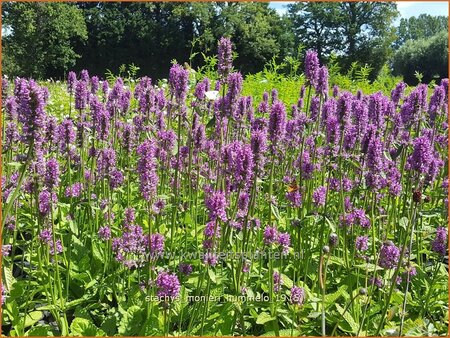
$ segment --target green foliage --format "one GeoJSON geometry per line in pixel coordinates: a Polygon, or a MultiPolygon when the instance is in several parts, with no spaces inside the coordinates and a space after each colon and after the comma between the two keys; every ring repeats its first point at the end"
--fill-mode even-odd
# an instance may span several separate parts
{"type": "Polygon", "coordinates": [[[306,41],[306,47],[317,50],[319,58],[323,61],[329,58],[333,52],[339,53],[339,61],[344,70],[349,70],[354,62],[370,65],[373,69],[371,80],[375,78],[391,54],[391,45],[395,38],[394,20],[398,15],[395,3],[367,2],[342,2],[338,3],[322,2],[303,2],[288,5],[288,15],[293,24],[295,36],[297,43],[306,41]]]}
{"type": "MultiPolygon", "coordinates": [[[[350,77],[349,82],[375,81],[386,63],[393,58],[393,47],[398,48],[408,40],[426,38],[448,27],[446,16],[434,17],[427,15],[401,20],[398,29],[393,28],[393,23],[398,14],[395,3],[365,2],[299,2],[288,5],[288,14],[280,15],[266,3],[231,2],[207,3],[168,3],[160,2],[132,3],[128,2],[32,3],[9,2],[4,4],[2,14],[4,26],[3,49],[4,53],[3,72],[10,76],[31,76],[35,78],[64,78],[68,70],[88,69],[93,74],[105,74],[110,82],[120,76],[128,80],[144,75],[157,79],[167,78],[171,60],[177,60],[181,65],[185,62],[211,79],[216,66],[217,40],[222,36],[231,37],[237,57],[234,62],[235,69],[246,75],[266,71],[269,63],[280,64],[282,74],[291,78],[298,75],[305,50],[311,48],[316,49],[322,62],[332,64],[340,73],[350,77]],[[355,69],[365,72],[356,74],[355,69]]],[[[427,77],[428,72],[421,69],[424,63],[418,62],[413,66],[424,75],[424,81],[441,72],[433,70],[431,76],[427,77]]],[[[434,56],[427,57],[438,59],[441,65],[442,49],[434,56]]],[[[395,63],[404,55],[409,58],[408,53],[397,53],[395,63]]]]}
{"type": "Polygon", "coordinates": [[[443,30],[448,31],[448,16],[433,16],[426,14],[422,14],[417,17],[412,17],[407,19],[403,18],[400,21],[400,23],[397,29],[397,38],[395,42],[395,47],[397,48],[401,46],[409,40],[415,40],[428,38],[435,35],[443,30]]]}
{"type": "MultiPolygon", "coordinates": [[[[243,95],[249,95],[253,96],[255,105],[262,100],[262,95],[264,91],[269,92],[275,87],[279,93],[279,98],[289,106],[297,103],[301,86],[305,84],[305,80],[303,75],[297,75],[302,65],[298,58],[293,58],[285,61],[278,64],[274,59],[266,65],[263,71],[255,74],[250,74],[245,77],[243,88],[243,95]],[[289,72],[290,68],[295,68],[296,72],[289,72]],[[294,63],[294,67],[289,63],[294,63]],[[291,74],[286,77],[286,73],[291,74]]],[[[332,54],[327,65],[329,72],[329,80],[330,90],[335,84],[342,90],[346,90],[354,92],[360,90],[365,94],[381,91],[386,95],[390,95],[390,93],[397,83],[401,81],[401,77],[392,75],[388,65],[382,67],[374,81],[368,81],[372,73],[372,68],[366,64],[362,66],[355,62],[347,73],[343,74],[337,57],[332,54]]],[[[200,79],[203,73],[199,72],[198,76],[200,79]]]]}
{"type": "Polygon", "coordinates": [[[126,84],[130,85],[134,83],[135,79],[137,78],[137,74],[140,68],[133,63],[132,63],[128,65],[124,64],[120,65],[119,69],[118,74],[114,74],[111,70],[107,69],[106,74],[106,78],[109,83],[114,83],[119,77],[123,79],[124,80],[126,84]]]}
{"type": "Polygon", "coordinates": [[[84,41],[87,37],[86,26],[81,11],[71,4],[63,3],[34,3],[5,3],[2,7],[2,16],[5,32],[2,43],[4,55],[4,72],[13,76],[29,76],[38,78],[60,76],[74,66],[76,59],[81,56],[75,52],[73,46],[75,41],[84,41]]]}
{"type": "Polygon", "coordinates": [[[77,68],[87,68],[93,73],[103,73],[106,68],[117,74],[121,64],[136,63],[140,68],[140,74],[145,74],[155,78],[167,77],[167,70],[170,65],[169,61],[175,59],[182,63],[187,62],[194,68],[204,65],[204,59],[217,52],[217,40],[222,36],[232,37],[236,53],[240,56],[235,62],[236,68],[245,73],[259,71],[273,55],[284,57],[292,45],[291,33],[286,27],[287,21],[279,17],[275,10],[269,9],[267,3],[95,3],[79,3],[79,8],[83,11],[89,34],[87,44],[78,46],[83,58],[77,63],[77,68]]]}
{"type": "Polygon", "coordinates": [[[448,31],[442,31],[430,38],[414,40],[409,40],[398,50],[393,59],[393,70],[394,74],[404,76],[404,81],[410,84],[416,84],[421,81],[428,82],[434,79],[448,77],[448,31]],[[420,72],[421,76],[417,76],[420,72]]]}

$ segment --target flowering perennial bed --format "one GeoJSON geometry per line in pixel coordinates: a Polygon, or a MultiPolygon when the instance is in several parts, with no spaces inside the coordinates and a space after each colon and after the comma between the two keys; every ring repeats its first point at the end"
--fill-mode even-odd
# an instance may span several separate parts
{"type": "Polygon", "coordinates": [[[299,104],[286,108],[275,89],[259,103],[240,95],[244,78],[232,69],[232,42],[224,37],[219,41],[217,82],[206,78],[194,84],[190,72],[176,63],[171,67],[167,87],[158,87],[144,76],[131,91],[121,78],[111,84],[83,71],[79,77],[71,71],[66,82],[70,109],[49,115],[46,107],[53,94],[32,79],[16,78],[13,84],[3,80],[2,265],[3,334],[11,335],[368,335],[411,335],[446,334],[448,275],[443,261],[447,253],[448,79],[433,87],[422,83],[413,89],[399,82],[389,98],[380,93],[350,93],[328,85],[328,68],[320,65],[315,51],[308,51],[304,63],[305,86],[299,89],[299,104]]]}

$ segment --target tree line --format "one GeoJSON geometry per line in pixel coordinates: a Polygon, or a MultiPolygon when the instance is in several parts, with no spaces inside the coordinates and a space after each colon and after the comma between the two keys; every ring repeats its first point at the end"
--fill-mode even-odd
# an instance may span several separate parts
{"type": "Polygon", "coordinates": [[[105,74],[106,69],[116,73],[122,64],[134,64],[140,68],[138,75],[146,74],[154,78],[166,78],[171,61],[187,62],[194,68],[202,65],[207,57],[216,53],[218,39],[222,36],[231,37],[237,56],[234,66],[245,74],[261,71],[274,57],[277,62],[291,56],[302,58],[305,51],[311,48],[316,49],[322,62],[326,63],[332,57],[338,61],[343,73],[355,64],[371,66],[371,79],[375,78],[383,65],[387,63],[396,75],[403,75],[408,82],[416,81],[415,71],[421,72],[424,81],[447,76],[448,24],[447,17],[422,15],[416,18],[401,19],[398,27],[393,26],[399,14],[395,3],[381,2],[299,2],[288,5],[286,14],[281,15],[266,3],[219,2],[215,3],[167,3],[157,2],[135,3],[125,2],[34,3],[8,2],[2,5],[3,33],[3,73],[12,76],[29,76],[37,78],[63,78],[69,70],[87,69],[94,74],[105,74]]]}

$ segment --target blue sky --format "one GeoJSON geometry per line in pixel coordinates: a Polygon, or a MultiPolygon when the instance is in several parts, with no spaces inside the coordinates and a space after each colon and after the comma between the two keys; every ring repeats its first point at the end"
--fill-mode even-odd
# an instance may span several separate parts
{"type": "MultiPolygon", "coordinates": [[[[397,3],[397,7],[399,11],[402,18],[408,18],[413,16],[417,16],[421,14],[438,15],[444,15],[448,16],[448,2],[443,2],[425,1],[421,2],[403,1],[397,3]]],[[[284,13],[286,10],[286,5],[291,2],[270,2],[270,7],[274,8],[280,13],[284,13]]]]}

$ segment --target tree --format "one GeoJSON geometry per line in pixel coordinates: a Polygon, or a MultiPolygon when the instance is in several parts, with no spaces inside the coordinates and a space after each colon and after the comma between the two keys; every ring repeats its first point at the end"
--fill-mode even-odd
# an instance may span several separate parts
{"type": "Polygon", "coordinates": [[[71,4],[63,3],[28,3],[12,2],[2,4],[2,16],[5,34],[2,41],[4,50],[4,71],[13,76],[23,76],[39,78],[61,76],[75,64],[76,59],[81,56],[75,52],[73,47],[76,42],[85,40],[87,36],[86,26],[81,11],[71,4]]]}
{"type": "Polygon", "coordinates": [[[146,74],[156,78],[166,76],[172,59],[177,59],[181,62],[187,60],[190,50],[190,43],[194,37],[194,28],[195,14],[189,8],[189,3],[178,4],[149,2],[145,3],[117,2],[119,3],[100,2],[98,3],[78,3],[79,8],[83,11],[88,29],[89,37],[87,44],[79,46],[79,51],[83,56],[77,64],[77,69],[85,68],[96,74],[102,74],[108,69],[114,72],[118,71],[120,65],[133,63],[141,67],[140,74],[146,74]]]}
{"type": "Polygon", "coordinates": [[[317,2],[313,3],[293,4],[288,6],[289,17],[293,22],[297,41],[306,41],[307,47],[320,48],[323,58],[333,52],[339,56],[340,62],[344,70],[348,70],[355,61],[361,64],[368,64],[374,69],[371,75],[373,79],[392,53],[391,45],[395,38],[395,29],[392,23],[398,15],[395,3],[369,2],[343,2],[337,3],[317,2]]]}
{"type": "Polygon", "coordinates": [[[200,53],[215,54],[217,50],[217,42],[223,34],[230,37],[239,56],[234,65],[244,73],[259,71],[274,54],[283,57],[292,45],[289,32],[286,26],[288,22],[280,17],[274,10],[269,8],[267,3],[194,3],[112,3],[79,3],[79,8],[83,10],[89,33],[88,44],[79,47],[83,58],[77,63],[77,68],[89,67],[96,73],[102,73],[106,69],[117,70],[121,64],[136,63],[141,69],[141,74],[149,74],[155,78],[166,77],[171,60],[175,59],[179,62],[189,61],[190,52],[198,53],[191,64],[194,68],[204,62],[200,53]]]}
{"type": "Polygon", "coordinates": [[[271,9],[267,3],[249,3],[230,2],[226,3],[217,3],[217,14],[214,21],[213,32],[217,41],[221,36],[229,36],[233,42],[236,51],[239,57],[235,60],[235,67],[245,73],[253,73],[262,70],[265,64],[274,56],[281,59],[292,52],[293,48],[293,36],[289,30],[289,21],[279,16],[275,10],[271,9]]]}
{"type": "Polygon", "coordinates": [[[337,24],[337,19],[339,16],[339,4],[335,2],[298,2],[288,6],[288,17],[291,21],[296,44],[305,46],[308,49],[313,49],[317,51],[319,58],[323,63],[339,46],[340,39],[337,24]]]}
{"type": "Polygon", "coordinates": [[[397,48],[403,45],[406,41],[411,40],[425,39],[431,37],[444,30],[448,30],[448,16],[433,16],[426,14],[422,14],[417,17],[412,17],[408,19],[402,18],[400,21],[399,27],[397,29],[397,38],[395,42],[395,47],[397,48]]]}
{"type": "Polygon", "coordinates": [[[398,50],[393,59],[393,71],[395,75],[402,75],[405,82],[412,85],[416,85],[418,80],[415,75],[416,71],[423,75],[422,81],[427,83],[434,79],[444,78],[448,77],[448,31],[444,30],[428,39],[409,40],[398,50]]]}

